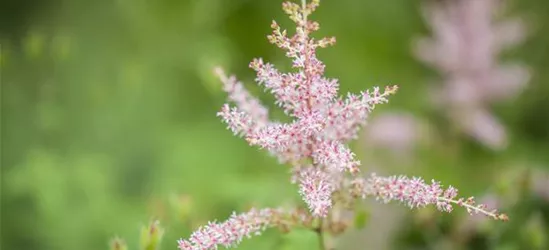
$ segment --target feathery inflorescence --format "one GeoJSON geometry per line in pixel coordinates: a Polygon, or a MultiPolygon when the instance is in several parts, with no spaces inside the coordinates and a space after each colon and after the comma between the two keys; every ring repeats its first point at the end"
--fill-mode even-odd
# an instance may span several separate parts
{"type": "Polygon", "coordinates": [[[393,177],[379,177],[374,174],[367,178],[360,176],[360,163],[346,143],[356,138],[360,128],[366,124],[366,120],[377,104],[387,103],[389,95],[396,93],[397,86],[389,86],[382,89],[377,87],[355,94],[348,93],[345,97],[338,96],[339,82],[324,76],[325,65],[316,57],[316,50],[335,44],[335,37],[315,39],[309,35],[319,29],[319,24],[307,18],[318,6],[319,0],[298,4],[290,2],[283,3],[283,9],[297,25],[296,32],[291,36],[274,21],[271,26],[274,31],[268,37],[269,41],[281,48],[292,61],[294,71],[286,73],[279,72],[275,66],[260,59],[254,59],[249,65],[256,73],[256,82],[274,95],[277,104],[292,120],[286,123],[270,120],[267,107],[262,104],[259,99],[251,95],[234,76],[227,76],[221,68],[215,69],[230,100],[236,106],[224,105],[218,115],[235,135],[245,138],[249,144],[267,150],[283,163],[292,166],[292,182],[298,184],[300,193],[310,212],[299,210],[285,213],[283,209],[254,209],[239,215],[234,214],[224,222],[211,222],[195,231],[189,238],[177,241],[181,250],[217,249],[221,244],[226,247],[235,246],[244,238],[261,233],[264,229],[274,226],[285,228],[294,225],[309,225],[314,218],[325,218],[333,207],[335,192],[345,192],[354,199],[373,196],[386,202],[398,200],[412,208],[434,205],[441,211],[451,212],[453,204],[464,207],[471,213],[481,213],[499,220],[507,220],[506,216],[495,211],[486,211],[484,205],[475,205],[474,199],[456,199],[457,189],[450,187],[444,190],[438,182],[426,183],[421,178],[393,177]]]}

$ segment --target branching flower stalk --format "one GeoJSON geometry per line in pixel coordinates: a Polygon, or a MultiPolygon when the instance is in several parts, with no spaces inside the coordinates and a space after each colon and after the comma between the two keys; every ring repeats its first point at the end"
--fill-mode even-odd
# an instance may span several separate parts
{"type": "Polygon", "coordinates": [[[316,57],[316,49],[335,45],[335,37],[315,39],[309,35],[319,29],[319,24],[307,18],[319,6],[319,0],[313,0],[309,3],[302,1],[301,5],[290,2],[283,3],[283,9],[297,25],[296,32],[291,36],[274,21],[271,26],[273,31],[268,40],[286,52],[286,56],[292,60],[294,72],[282,73],[271,64],[264,62],[261,58],[255,59],[249,65],[256,72],[256,81],[275,96],[277,105],[294,120],[288,123],[269,120],[268,110],[257,97],[252,96],[234,76],[227,77],[221,68],[214,70],[221,80],[229,100],[237,106],[224,105],[218,115],[235,135],[245,138],[249,144],[266,150],[279,159],[280,163],[291,165],[291,181],[299,185],[299,191],[308,209],[287,210],[280,208],[253,209],[243,214],[234,214],[224,222],[211,222],[195,231],[188,239],[180,239],[177,244],[181,250],[216,249],[220,246],[234,247],[244,238],[259,234],[268,227],[277,227],[285,231],[295,227],[303,227],[318,232],[322,249],[335,249],[328,238],[344,232],[352,223],[346,217],[340,216],[344,211],[351,212],[356,206],[356,202],[368,197],[374,197],[385,202],[396,200],[404,203],[411,208],[435,205],[439,211],[450,212],[454,205],[466,208],[469,213],[481,213],[497,220],[507,220],[507,216],[494,210],[488,211],[484,205],[476,205],[473,198],[465,199],[457,198],[457,189],[450,187],[444,190],[436,180],[427,185],[421,178],[395,177],[379,177],[374,174],[366,178],[360,174],[360,163],[346,143],[356,138],[360,128],[366,124],[366,120],[377,104],[388,103],[388,97],[396,92],[398,86],[388,86],[382,90],[378,87],[356,94],[349,93],[345,98],[338,96],[339,81],[324,76],[325,65],[316,57]]]}

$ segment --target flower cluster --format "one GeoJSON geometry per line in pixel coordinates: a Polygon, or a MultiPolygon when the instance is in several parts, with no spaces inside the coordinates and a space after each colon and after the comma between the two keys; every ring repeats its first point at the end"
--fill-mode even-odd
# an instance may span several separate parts
{"type": "Polygon", "coordinates": [[[211,222],[195,231],[191,236],[189,240],[179,240],[178,243],[180,249],[211,249],[221,245],[228,247],[232,246],[238,243],[245,237],[251,237],[252,234],[258,234],[272,224],[272,220],[278,211],[271,209],[254,210],[254,209],[246,213],[238,215],[234,214],[225,222],[219,223],[211,222]]]}
{"type": "Polygon", "coordinates": [[[310,33],[318,30],[319,24],[306,18],[318,5],[318,0],[302,6],[289,2],[283,4],[283,9],[297,25],[296,33],[289,38],[286,30],[282,30],[275,21],[271,26],[274,32],[268,36],[270,42],[283,49],[288,57],[292,59],[295,72],[283,73],[277,70],[275,66],[260,59],[254,59],[249,66],[257,72],[256,81],[275,96],[276,102],[293,121],[289,123],[282,123],[268,120],[267,109],[257,99],[252,97],[234,77],[227,77],[220,68],[216,70],[224,85],[224,89],[229,93],[229,99],[235,103],[235,108],[225,104],[218,114],[235,134],[244,137],[251,144],[267,150],[278,157],[282,163],[289,163],[298,168],[302,167],[305,161],[312,161],[315,170],[302,173],[300,178],[302,194],[314,215],[325,217],[331,204],[331,192],[335,184],[331,178],[323,178],[338,173],[358,173],[360,163],[351,151],[344,143],[357,137],[360,127],[364,125],[369,114],[377,104],[386,103],[388,96],[396,91],[396,86],[386,87],[383,92],[377,87],[370,91],[365,91],[358,94],[349,94],[344,98],[338,96],[339,81],[323,76],[325,66],[316,56],[316,49],[335,44],[335,38],[326,38],[318,40],[309,37],[310,33]]]}
{"type": "Polygon", "coordinates": [[[319,232],[330,229],[334,234],[342,231],[346,224],[335,220],[334,209],[338,197],[365,198],[372,195],[385,201],[398,200],[405,202],[412,208],[433,204],[443,211],[451,211],[451,204],[456,204],[498,219],[507,218],[494,212],[486,212],[483,206],[475,206],[472,200],[454,199],[458,192],[453,187],[443,191],[438,183],[427,185],[421,179],[400,177],[381,178],[374,175],[367,179],[360,177],[360,163],[346,143],[356,138],[360,128],[365,125],[367,118],[377,104],[388,103],[388,96],[396,92],[397,86],[389,86],[382,89],[376,87],[358,94],[348,94],[344,97],[338,96],[339,81],[324,76],[325,65],[316,57],[316,49],[335,44],[335,38],[325,38],[318,40],[310,37],[311,33],[319,29],[319,23],[308,20],[308,16],[318,7],[319,0],[307,3],[303,0],[301,5],[289,2],[283,3],[283,9],[297,25],[296,32],[291,36],[276,23],[272,22],[273,33],[268,36],[269,41],[284,50],[293,63],[294,72],[284,73],[277,70],[275,66],[260,59],[254,59],[249,65],[256,73],[256,82],[274,95],[277,104],[293,121],[286,123],[270,120],[268,110],[257,98],[253,97],[235,77],[229,77],[220,69],[215,69],[233,106],[226,103],[218,114],[234,134],[245,138],[250,145],[257,146],[268,151],[283,163],[291,165],[292,181],[299,184],[299,191],[310,212],[291,212],[289,217],[280,209],[253,210],[240,215],[233,214],[227,221],[220,223],[212,222],[193,233],[188,240],[179,240],[179,249],[215,249],[220,245],[227,247],[236,245],[245,237],[259,233],[267,227],[276,226],[283,228],[294,225],[301,225],[319,232]],[[322,222],[314,227],[310,222],[314,220],[322,222]]]}
{"type": "Polygon", "coordinates": [[[411,178],[404,176],[379,177],[374,173],[367,179],[358,179],[353,182],[354,188],[356,193],[364,198],[371,196],[386,203],[394,200],[402,202],[411,208],[417,208],[424,207],[428,205],[435,205],[438,210],[445,212],[451,212],[454,204],[465,208],[471,214],[483,214],[494,219],[506,221],[508,219],[507,215],[500,213],[496,210],[487,211],[487,206],[483,204],[476,204],[474,197],[456,199],[459,190],[451,186],[444,190],[439,181],[432,180],[430,184],[426,183],[422,178],[416,177],[411,178]]]}
{"type": "Polygon", "coordinates": [[[294,210],[286,213],[283,209],[275,209],[268,208],[260,210],[252,209],[246,213],[240,214],[233,213],[226,221],[218,223],[214,222],[210,222],[206,225],[201,227],[197,230],[187,239],[182,239],[178,240],[178,245],[179,249],[184,250],[216,249],[221,245],[227,248],[238,244],[245,238],[249,238],[254,235],[259,235],[267,228],[277,226],[283,230],[286,228],[295,224],[306,225],[311,224],[312,218],[301,210],[294,210]]]}
{"type": "Polygon", "coordinates": [[[332,202],[331,197],[335,189],[331,176],[324,171],[321,171],[319,168],[309,167],[304,169],[299,172],[299,176],[300,188],[299,192],[303,198],[307,203],[312,213],[316,215],[320,215],[327,214],[332,202]]]}
{"type": "Polygon", "coordinates": [[[450,114],[450,118],[466,133],[481,143],[493,149],[503,149],[506,145],[506,135],[505,128],[489,110],[489,104],[514,97],[524,88],[529,78],[528,70],[522,65],[515,63],[498,63],[500,52],[523,41],[525,33],[522,22],[517,19],[494,20],[495,10],[500,10],[502,1],[492,0],[457,0],[455,1],[439,1],[431,3],[425,9],[426,19],[432,27],[433,37],[419,40],[415,49],[416,54],[419,59],[432,66],[443,76],[445,84],[432,94],[437,107],[446,107],[445,111],[450,114]]]}

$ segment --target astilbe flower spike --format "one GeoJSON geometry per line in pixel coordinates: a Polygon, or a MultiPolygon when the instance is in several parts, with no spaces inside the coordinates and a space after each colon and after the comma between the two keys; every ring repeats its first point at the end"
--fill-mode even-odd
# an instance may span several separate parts
{"type": "Polygon", "coordinates": [[[479,212],[496,219],[505,220],[506,216],[493,211],[486,211],[484,205],[475,205],[473,199],[455,199],[458,191],[451,187],[444,191],[436,181],[429,185],[419,178],[393,177],[384,178],[373,175],[368,179],[361,177],[359,168],[360,164],[346,143],[355,138],[376,105],[388,102],[388,96],[396,92],[397,86],[389,86],[382,89],[377,87],[357,94],[349,94],[345,97],[338,97],[339,81],[324,76],[325,65],[316,57],[316,49],[334,45],[335,38],[314,39],[309,35],[320,28],[318,23],[308,20],[308,16],[319,6],[319,0],[307,3],[303,0],[301,5],[290,2],[283,3],[283,9],[297,25],[296,32],[291,36],[276,23],[272,22],[273,33],[267,37],[269,41],[284,50],[293,63],[294,72],[282,73],[273,66],[259,58],[252,61],[249,66],[256,71],[256,82],[275,96],[277,105],[294,120],[285,123],[269,120],[267,108],[254,98],[234,76],[229,77],[219,68],[215,70],[231,100],[236,106],[224,105],[218,114],[234,134],[245,138],[249,144],[265,149],[284,163],[292,166],[292,182],[299,184],[299,192],[310,211],[306,213],[300,209],[285,213],[283,209],[255,209],[240,215],[233,214],[227,221],[219,223],[211,222],[195,231],[189,238],[178,240],[180,249],[216,249],[220,244],[226,247],[235,246],[244,238],[259,233],[268,227],[276,226],[285,230],[290,226],[304,226],[319,232],[330,228],[340,233],[341,223],[326,218],[334,208],[334,198],[341,197],[364,198],[373,196],[384,201],[400,200],[412,208],[434,205],[440,210],[450,212],[453,204],[464,207],[471,212],[479,212]],[[311,227],[313,218],[332,223],[334,225],[311,227]]]}
{"type": "Polygon", "coordinates": [[[505,50],[522,42],[525,37],[525,28],[521,19],[495,18],[496,10],[501,10],[505,1],[495,0],[444,0],[432,2],[426,5],[425,12],[426,21],[432,28],[433,36],[418,40],[414,50],[418,59],[431,66],[443,76],[444,84],[434,91],[434,103],[438,107],[444,107],[450,118],[461,130],[487,147],[497,150],[505,148],[507,144],[507,136],[504,127],[495,115],[490,112],[490,104],[516,97],[526,85],[530,75],[527,69],[519,63],[505,62],[500,62],[499,55],[505,50]]]}
{"type": "Polygon", "coordinates": [[[237,105],[232,108],[226,103],[218,114],[235,134],[246,138],[249,143],[268,150],[279,158],[282,163],[290,163],[299,168],[304,160],[312,160],[316,169],[313,174],[305,175],[309,178],[299,178],[302,187],[306,186],[314,192],[324,192],[324,195],[302,195],[314,214],[320,216],[325,216],[331,204],[331,189],[326,187],[334,186],[332,178],[319,179],[320,177],[347,172],[354,174],[358,173],[360,163],[351,151],[344,143],[356,137],[361,126],[365,124],[367,116],[374,108],[376,104],[387,103],[387,96],[396,92],[397,86],[386,87],[383,92],[378,88],[357,94],[348,94],[346,98],[337,97],[339,85],[337,80],[328,78],[323,75],[325,66],[316,56],[316,49],[335,44],[335,38],[326,38],[318,40],[309,37],[309,34],[320,28],[318,23],[307,20],[307,16],[318,6],[318,0],[301,6],[290,2],[283,3],[283,9],[297,25],[296,33],[289,38],[286,30],[282,30],[276,22],[272,22],[273,33],[268,36],[269,41],[285,51],[287,56],[292,59],[295,72],[283,73],[277,70],[274,65],[265,62],[260,58],[254,59],[249,66],[257,72],[256,81],[275,96],[277,105],[281,107],[285,113],[295,119],[289,123],[266,121],[266,109],[254,98],[232,77],[226,77],[220,69],[216,70],[229,94],[229,99],[237,105]]]}
{"type": "Polygon", "coordinates": [[[486,205],[482,204],[476,204],[474,197],[464,198],[456,198],[458,194],[458,190],[454,187],[450,186],[445,190],[438,181],[432,180],[430,184],[426,183],[422,178],[401,176],[379,177],[374,173],[368,179],[358,178],[352,182],[352,192],[357,196],[364,198],[371,196],[386,203],[393,201],[399,201],[411,208],[420,208],[429,205],[435,205],[437,209],[443,212],[449,212],[453,211],[453,205],[464,207],[469,214],[482,214],[497,220],[508,220],[507,215],[500,213],[496,210],[488,211],[486,205]]]}
{"type": "Polygon", "coordinates": [[[305,225],[311,222],[312,218],[300,210],[294,210],[287,212],[282,209],[275,209],[267,208],[258,210],[253,208],[250,211],[240,214],[233,213],[226,221],[220,222],[211,222],[192,233],[189,239],[182,239],[178,240],[178,245],[179,249],[184,250],[217,249],[219,245],[226,247],[234,246],[241,242],[244,238],[249,238],[254,235],[260,235],[266,228],[275,226],[283,228],[297,224],[305,225]]]}

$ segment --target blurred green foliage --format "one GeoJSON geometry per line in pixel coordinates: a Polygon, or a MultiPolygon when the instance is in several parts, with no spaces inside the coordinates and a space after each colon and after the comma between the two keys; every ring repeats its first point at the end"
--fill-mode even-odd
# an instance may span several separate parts
{"type": "MultiPolygon", "coordinates": [[[[1,53],[1,192],[1,246],[5,249],[91,249],[106,249],[113,235],[127,239],[129,249],[138,249],[139,228],[153,218],[161,221],[165,231],[161,248],[174,250],[178,237],[187,237],[193,229],[209,220],[227,218],[232,210],[243,211],[251,206],[274,206],[299,202],[295,186],[289,183],[287,169],[265,153],[249,146],[242,140],[233,136],[214,115],[226,98],[211,71],[213,66],[220,65],[234,73],[267,103],[274,100],[252,83],[253,75],[246,65],[254,57],[262,57],[288,70],[290,64],[281,52],[269,44],[265,38],[272,18],[291,30],[291,25],[280,9],[280,1],[220,0],[147,1],[143,0],[87,1],[72,0],[36,1],[36,5],[17,2],[11,8],[2,8],[1,53]]],[[[549,54],[549,2],[541,0],[512,1],[510,5],[512,14],[521,14],[531,26],[531,35],[526,44],[508,55],[527,63],[535,74],[528,88],[519,99],[502,104],[495,109],[511,133],[511,147],[503,152],[491,152],[465,137],[447,129],[446,121],[425,98],[429,87],[436,83],[437,75],[416,61],[410,54],[411,39],[428,33],[420,14],[421,1],[384,1],[324,0],[314,17],[322,25],[318,35],[336,35],[339,45],[319,52],[327,66],[327,75],[341,79],[341,91],[358,91],[376,85],[399,84],[402,88],[389,105],[379,108],[373,115],[389,110],[407,111],[434,124],[435,143],[417,150],[418,159],[404,172],[436,179],[459,186],[463,193],[476,194],[489,187],[497,172],[520,165],[548,168],[549,152],[549,54]]],[[[284,235],[269,231],[266,236],[245,241],[239,249],[307,249],[318,244],[314,234],[299,231],[284,235]]],[[[365,168],[377,152],[365,152],[356,147],[365,168]]],[[[387,156],[384,161],[387,172],[404,171],[387,156]]]]}

